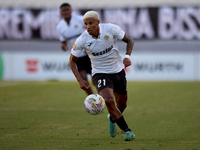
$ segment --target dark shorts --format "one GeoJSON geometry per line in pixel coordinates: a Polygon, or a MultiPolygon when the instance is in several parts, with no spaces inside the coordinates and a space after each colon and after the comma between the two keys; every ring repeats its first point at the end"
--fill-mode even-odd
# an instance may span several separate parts
{"type": "Polygon", "coordinates": [[[92,70],[91,65],[90,58],[87,56],[89,55],[83,57],[79,57],[77,61],[76,62],[78,70],[78,72],[85,70],[86,70],[88,74],[91,74],[91,68],[92,70]]]}
{"type": "Polygon", "coordinates": [[[99,73],[98,73],[93,76],[93,80],[94,80],[96,88],[98,92],[99,93],[102,89],[107,88],[112,88],[114,92],[115,92],[122,95],[126,95],[127,93],[127,84],[126,75],[124,69],[118,73],[113,74],[99,73]]]}

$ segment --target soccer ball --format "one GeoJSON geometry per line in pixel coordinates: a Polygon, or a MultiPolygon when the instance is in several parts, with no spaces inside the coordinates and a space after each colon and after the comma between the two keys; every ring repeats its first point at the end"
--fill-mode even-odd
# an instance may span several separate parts
{"type": "Polygon", "coordinates": [[[103,97],[98,94],[92,94],[88,95],[84,101],[84,106],[86,111],[91,114],[94,115],[100,114],[104,109],[105,107],[105,102],[103,98],[103,97]]]}

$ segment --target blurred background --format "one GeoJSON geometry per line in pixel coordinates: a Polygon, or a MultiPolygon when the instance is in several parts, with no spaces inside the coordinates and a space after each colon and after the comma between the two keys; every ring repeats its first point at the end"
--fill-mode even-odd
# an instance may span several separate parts
{"type": "MultiPolygon", "coordinates": [[[[126,0],[121,1],[115,0],[106,1],[106,0],[97,1],[91,0],[71,0],[67,1],[59,0],[55,1],[51,0],[30,1],[22,0],[8,0],[4,1],[0,0],[0,79],[3,80],[56,80],[75,81],[68,64],[70,51],[64,52],[61,50],[61,46],[56,29],[56,26],[61,18],[59,11],[59,6],[65,2],[70,3],[73,9],[73,13],[82,15],[89,10],[94,10],[98,12],[100,17],[101,23],[105,23],[110,22],[118,25],[128,34],[134,39],[135,43],[131,58],[133,65],[126,70],[128,80],[137,81],[200,81],[200,0],[170,0],[166,1],[160,0],[142,0],[138,1],[126,0]]],[[[123,57],[125,50],[125,44],[119,41],[119,48],[123,57]]]]}

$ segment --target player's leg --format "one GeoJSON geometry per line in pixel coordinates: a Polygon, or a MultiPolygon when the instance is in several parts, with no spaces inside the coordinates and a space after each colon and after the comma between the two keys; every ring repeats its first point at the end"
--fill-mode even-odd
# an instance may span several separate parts
{"type": "Polygon", "coordinates": [[[113,89],[109,88],[105,88],[103,89],[98,93],[105,99],[105,102],[109,113],[107,117],[109,122],[109,130],[111,137],[115,138],[114,137],[117,135],[117,129],[115,121],[111,118],[113,117],[116,120],[122,116],[122,115],[118,108],[116,107],[113,94],[113,89]]]}
{"type": "Polygon", "coordinates": [[[121,112],[122,113],[127,106],[127,84],[126,75],[124,70],[122,70],[122,71],[116,74],[115,75],[115,81],[113,82],[114,86],[114,92],[116,103],[116,104],[118,108],[121,112]]]}
{"type": "MultiPolygon", "coordinates": [[[[115,79],[113,83],[114,85],[114,92],[116,103],[116,105],[120,111],[122,113],[127,106],[127,83],[124,70],[122,70],[122,71],[116,74],[115,75],[114,79],[115,79]]],[[[132,132],[130,128],[128,126],[122,114],[122,117],[121,117],[117,120],[116,121],[113,117],[113,120],[115,120],[117,124],[125,133],[126,135],[124,139],[126,141],[127,141],[131,140],[135,138],[135,136],[132,132]]]]}
{"type": "MultiPolygon", "coordinates": [[[[89,83],[88,80],[87,75],[87,71],[85,70],[83,70],[79,72],[80,76],[86,81],[89,83]]],[[[92,88],[91,87],[88,89],[84,91],[88,94],[88,95],[93,94],[92,88]]]]}
{"type": "MultiPolygon", "coordinates": [[[[127,134],[129,135],[123,140],[131,140],[135,137],[132,135],[134,135],[128,127],[121,112],[120,111],[117,107],[114,100],[113,87],[114,89],[113,80],[115,77],[117,81],[118,76],[106,74],[100,73],[102,74],[95,74],[93,77],[95,84],[96,88],[98,92],[105,100],[106,105],[109,113],[108,117],[110,125],[110,135],[113,137],[117,136],[116,135],[116,124],[118,125],[121,130],[122,130],[127,134]],[[130,133],[130,134],[127,133],[131,132],[130,133]]],[[[118,91],[117,93],[122,95],[124,95],[120,93],[118,91]]],[[[126,91],[126,88],[124,91],[123,93],[127,92],[126,91]]]]}
{"type": "MultiPolygon", "coordinates": [[[[127,105],[126,101],[127,103],[127,93],[126,95],[122,95],[116,92],[113,92],[115,96],[115,98],[116,104],[115,104],[118,109],[119,109],[122,114],[124,110],[125,109],[127,105]]],[[[111,116],[110,118],[111,122],[115,122],[115,121],[111,116]]]]}
{"type": "MultiPolygon", "coordinates": [[[[113,95],[113,90],[109,88],[106,88],[102,90],[101,89],[100,94],[104,97],[107,108],[110,115],[109,119],[110,125],[110,133],[112,137],[115,137],[116,135],[116,133],[112,133],[111,131],[113,130],[114,131],[116,127],[114,127],[115,123],[116,121],[116,123],[119,127],[120,129],[124,131],[126,135],[124,139],[126,141],[127,141],[131,140],[135,138],[135,136],[132,132],[130,128],[128,126],[120,110],[116,107],[113,95]]],[[[118,95],[120,99],[120,94],[118,95]]],[[[124,97],[123,94],[121,98],[124,97]]]]}
{"type": "Polygon", "coordinates": [[[117,133],[117,129],[115,121],[111,122],[110,117],[111,119],[110,113],[113,117],[113,118],[117,119],[117,118],[121,117],[121,113],[117,108],[115,104],[113,92],[113,83],[111,79],[109,78],[108,74],[100,73],[93,75],[93,80],[95,84],[96,88],[98,92],[105,100],[106,105],[110,114],[109,113],[107,117],[108,117],[110,127],[109,130],[111,137],[115,137],[117,133]]]}
{"type": "Polygon", "coordinates": [[[124,110],[127,106],[127,94],[123,95],[120,94],[116,92],[114,92],[116,104],[118,109],[121,111],[122,114],[124,110]]]}
{"type": "Polygon", "coordinates": [[[101,90],[100,93],[100,94],[105,100],[106,105],[109,113],[112,117],[115,121],[116,120],[119,119],[122,115],[120,111],[116,106],[115,104],[113,92],[113,89],[109,88],[105,88],[101,90]]]}
{"type": "MultiPolygon", "coordinates": [[[[125,132],[126,136],[124,138],[125,141],[129,141],[134,139],[135,137],[135,136],[131,130],[128,126],[123,116],[117,120],[115,120],[115,121],[120,128],[125,132]]],[[[115,92],[116,105],[122,114],[127,105],[127,95],[122,95],[118,93],[115,92]]]]}

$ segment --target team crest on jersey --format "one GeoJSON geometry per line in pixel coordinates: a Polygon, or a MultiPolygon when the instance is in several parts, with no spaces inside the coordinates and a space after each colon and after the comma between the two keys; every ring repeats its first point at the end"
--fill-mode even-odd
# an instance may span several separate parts
{"type": "Polygon", "coordinates": [[[76,43],[74,43],[73,48],[74,51],[76,48],[76,43]]]}
{"type": "Polygon", "coordinates": [[[104,38],[105,41],[107,41],[111,38],[107,35],[105,35],[104,38]]]}
{"type": "Polygon", "coordinates": [[[74,28],[78,28],[78,25],[76,24],[75,23],[74,28]]]}

